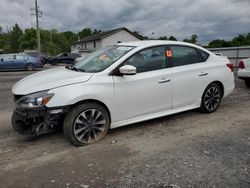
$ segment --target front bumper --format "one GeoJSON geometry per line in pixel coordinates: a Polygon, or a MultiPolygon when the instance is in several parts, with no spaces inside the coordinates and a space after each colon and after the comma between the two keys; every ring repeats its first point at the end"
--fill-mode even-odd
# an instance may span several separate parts
{"type": "Polygon", "coordinates": [[[34,136],[39,136],[39,135],[54,131],[56,128],[61,126],[63,122],[65,116],[68,110],[68,107],[63,107],[53,108],[41,107],[43,108],[31,109],[23,109],[17,108],[13,111],[12,120],[12,125],[15,131],[19,132],[21,134],[31,134],[34,136]]]}

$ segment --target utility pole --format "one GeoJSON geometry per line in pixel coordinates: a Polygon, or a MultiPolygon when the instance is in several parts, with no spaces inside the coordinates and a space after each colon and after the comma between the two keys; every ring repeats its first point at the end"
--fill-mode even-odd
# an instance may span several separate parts
{"type": "Polygon", "coordinates": [[[39,21],[39,17],[43,16],[42,15],[42,13],[39,9],[39,7],[37,1],[38,0],[35,0],[35,8],[30,9],[33,11],[34,11],[36,12],[30,15],[35,15],[36,17],[36,21],[37,37],[37,53],[39,54],[41,53],[41,49],[40,34],[39,21]]]}

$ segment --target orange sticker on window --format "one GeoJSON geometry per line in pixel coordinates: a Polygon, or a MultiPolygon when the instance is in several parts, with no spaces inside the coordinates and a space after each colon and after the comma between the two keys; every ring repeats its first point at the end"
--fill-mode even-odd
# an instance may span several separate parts
{"type": "Polygon", "coordinates": [[[170,58],[171,56],[172,58],[172,52],[169,50],[166,51],[166,56],[170,58]]]}

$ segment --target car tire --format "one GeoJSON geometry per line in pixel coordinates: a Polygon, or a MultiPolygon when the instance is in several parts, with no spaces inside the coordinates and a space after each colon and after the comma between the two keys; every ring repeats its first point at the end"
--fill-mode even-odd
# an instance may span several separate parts
{"type": "Polygon", "coordinates": [[[58,61],[56,60],[52,60],[51,63],[51,65],[57,65],[58,63],[58,61]]]}
{"type": "Polygon", "coordinates": [[[29,71],[33,71],[34,69],[34,65],[30,63],[29,63],[25,65],[25,70],[29,71]]]}
{"type": "Polygon", "coordinates": [[[245,80],[245,84],[249,89],[250,87],[250,80],[245,80]]]}
{"type": "Polygon", "coordinates": [[[218,108],[222,99],[223,95],[222,94],[222,90],[219,85],[215,83],[212,83],[208,85],[204,92],[202,96],[201,103],[201,104],[200,108],[203,113],[210,113],[215,112],[218,108]]]}
{"type": "Polygon", "coordinates": [[[95,103],[84,103],[73,107],[73,109],[69,111],[65,118],[63,127],[65,136],[73,145],[78,146],[82,146],[98,142],[99,141],[105,137],[107,133],[110,126],[110,118],[106,108],[99,104],[95,103]]]}

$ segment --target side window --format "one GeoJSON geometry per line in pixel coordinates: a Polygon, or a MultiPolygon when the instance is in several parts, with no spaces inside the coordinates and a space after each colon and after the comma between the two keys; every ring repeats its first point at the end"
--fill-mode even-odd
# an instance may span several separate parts
{"type": "Polygon", "coordinates": [[[9,61],[14,59],[13,56],[14,55],[6,55],[8,56],[4,56],[3,60],[5,61],[9,61]]]}
{"type": "Polygon", "coordinates": [[[184,46],[170,46],[170,49],[172,53],[172,60],[173,66],[181,66],[186,65],[193,64],[201,62],[201,60],[200,56],[196,50],[195,48],[184,46]]]}
{"type": "Polygon", "coordinates": [[[199,52],[201,56],[202,61],[206,61],[208,59],[209,55],[208,53],[202,50],[198,49],[199,52]]]}
{"type": "Polygon", "coordinates": [[[24,56],[20,55],[16,55],[16,58],[15,59],[20,61],[24,60],[24,56]]]}
{"type": "Polygon", "coordinates": [[[125,65],[132,65],[136,67],[138,73],[143,72],[151,71],[161,69],[166,68],[166,60],[165,49],[162,45],[161,47],[154,47],[146,49],[135,54],[131,57],[125,62],[125,65]]]}

